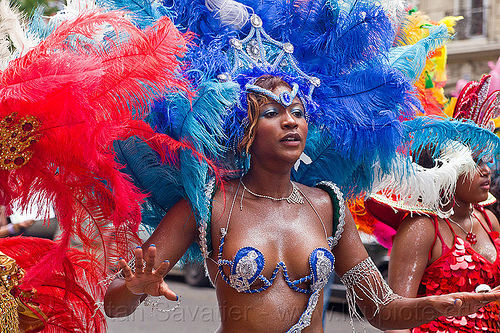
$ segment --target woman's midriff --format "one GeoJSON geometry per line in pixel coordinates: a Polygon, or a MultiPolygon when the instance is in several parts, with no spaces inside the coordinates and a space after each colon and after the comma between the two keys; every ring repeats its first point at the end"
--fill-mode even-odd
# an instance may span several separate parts
{"type": "MultiPolygon", "coordinates": [[[[288,331],[293,325],[297,323],[300,317],[306,308],[310,295],[301,293],[291,290],[282,278],[277,277],[272,286],[266,290],[255,294],[239,293],[222,281],[216,287],[220,313],[221,325],[216,333],[238,333],[242,332],[265,333],[283,333],[288,331]]],[[[322,304],[322,298],[321,296],[312,317],[311,325],[303,330],[304,333],[323,333],[321,318],[322,304]]]]}

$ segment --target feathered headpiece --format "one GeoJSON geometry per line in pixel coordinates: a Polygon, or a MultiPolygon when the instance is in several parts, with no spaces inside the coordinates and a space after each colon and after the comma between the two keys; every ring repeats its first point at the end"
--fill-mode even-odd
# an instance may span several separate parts
{"type": "Polygon", "coordinates": [[[468,119],[480,126],[491,131],[494,131],[495,127],[492,119],[497,118],[500,114],[500,90],[489,92],[489,88],[491,79],[491,75],[483,75],[479,82],[475,81],[468,82],[462,89],[457,99],[453,114],[453,118],[458,119],[468,119]]]}
{"type": "MultiPolygon", "coordinates": [[[[456,183],[460,175],[472,176],[477,170],[477,162],[483,160],[487,161],[500,152],[500,139],[492,132],[491,119],[498,116],[499,106],[498,91],[488,95],[489,76],[483,76],[480,82],[472,82],[463,89],[457,101],[454,114],[455,118],[441,118],[419,117],[413,120],[404,122],[407,131],[405,143],[401,149],[401,154],[393,172],[377,179],[370,197],[365,203],[367,209],[383,222],[396,229],[405,214],[432,214],[441,217],[447,217],[453,214],[453,209],[443,210],[453,199],[456,183]],[[417,163],[425,156],[427,163],[417,163]],[[392,207],[393,215],[387,207],[392,207]]],[[[388,248],[392,243],[384,241],[389,233],[385,227],[380,228],[378,223],[371,227],[388,248]]],[[[491,195],[488,201],[480,204],[491,204],[495,200],[491,195]]]]}

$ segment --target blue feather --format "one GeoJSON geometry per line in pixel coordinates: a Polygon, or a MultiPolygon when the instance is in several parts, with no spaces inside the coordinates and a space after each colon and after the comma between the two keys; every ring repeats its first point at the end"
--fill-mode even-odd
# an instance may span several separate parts
{"type": "Polygon", "coordinates": [[[413,117],[413,109],[420,104],[409,92],[412,88],[408,81],[396,70],[388,68],[379,67],[366,69],[341,77],[333,77],[319,76],[325,84],[317,90],[315,98],[320,101],[320,116],[316,119],[310,119],[328,130],[335,136],[335,145],[340,153],[351,158],[365,160],[364,154],[368,151],[374,159],[379,158],[387,160],[392,158],[395,149],[400,143],[402,132],[402,126],[399,120],[401,116],[408,118],[413,117]]]}
{"type": "Polygon", "coordinates": [[[156,1],[153,4],[151,0],[96,0],[98,6],[105,7],[112,9],[125,10],[132,12],[134,15],[134,21],[139,28],[143,29],[154,24],[162,15],[169,14],[169,11],[156,1]]]}
{"type": "MultiPolygon", "coordinates": [[[[338,185],[347,198],[354,197],[361,193],[370,190],[374,176],[371,168],[366,166],[373,162],[368,153],[365,161],[355,160],[341,154],[335,147],[335,140],[334,136],[326,132],[320,130],[316,127],[310,126],[303,156],[301,156],[300,161],[292,170],[292,180],[309,186],[313,186],[320,181],[331,181],[338,185]]],[[[385,173],[391,169],[386,168],[385,173]]]]}
{"type": "Polygon", "coordinates": [[[51,32],[55,29],[55,26],[48,24],[44,15],[44,9],[42,6],[38,6],[35,10],[29,22],[29,31],[32,35],[37,37],[43,40],[49,36],[51,32]]]}
{"type": "MultiPolygon", "coordinates": [[[[186,184],[190,183],[186,180],[191,174],[174,167],[168,164],[162,164],[157,153],[143,141],[137,138],[132,137],[124,141],[115,141],[113,147],[116,154],[116,159],[125,167],[122,171],[130,176],[135,186],[139,188],[150,195],[146,200],[142,207],[142,219],[141,224],[150,232],[154,230],[161,221],[168,210],[183,197],[193,197],[192,191],[200,191],[200,189],[186,188],[186,184]]],[[[181,266],[188,262],[201,261],[202,257],[199,247],[196,243],[193,243],[182,257],[180,261],[181,266]]],[[[187,159],[188,163],[193,159],[188,157],[192,155],[191,152],[184,151],[180,153],[181,166],[187,159]]],[[[206,214],[209,206],[206,202],[194,202],[200,205],[205,205],[205,208],[199,210],[199,214],[206,214]]],[[[199,170],[205,175],[209,174],[208,170],[199,170]]],[[[199,197],[198,193],[194,196],[199,197]]],[[[192,170],[195,168],[186,168],[192,170]]]]}
{"type": "Polygon", "coordinates": [[[145,193],[151,194],[147,199],[147,203],[144,210],[148,212],[147,217],[143,214],[142,223],[151,227],[155,228],[169,209],[179,200],[185,195],[182,184],[182,180],[180,170],[168,164],[162,164],[158,155],[152,148],[140,139],[132,137],[124,141],[115,141],[113,145],[117,161],[124,166],[123,172],[129,175],[134,184],[145,193]]]}
{"type": "Polygon", "coordinates": [[[222,144],[225,140],[225,135],[223,131],[223,119],[238,99],[239,86],[232,82],[227,82],[221,83],[213,81],[208,81],[198,88],[197,95],[192,102],[185,97],[179,94],[171,96],[171,100],[166,100],[161,103],[157,103],[150,113],[148,120],[157,130],[169,135],[178,140],[185,140],[191,143],[196,150],[203,153],[211,158],[218,159],[224,155],[225,149],[222,144]]]}

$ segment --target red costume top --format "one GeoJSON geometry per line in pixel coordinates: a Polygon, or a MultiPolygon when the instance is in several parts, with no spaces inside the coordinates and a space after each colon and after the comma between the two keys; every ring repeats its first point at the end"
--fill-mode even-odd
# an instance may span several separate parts
{"type": "MultiPolygon", "coordinates": [[[[469,243],[455,234],[449,222],[445,220],[454,235],[454,242],[451,249],[444,243],[442,237],[437,228],[437,218],[433,218],[436,228],[436,237],[440,238],[442,245],[442,256],[427,267],[421,281],[421,288],[426,290],[420,296],[437,295],[458,292],[473,292],[478,284],[487,284],[492,288],[500,284],[500,244],[499,233],[492,231],[491,223],[487,215],[481,207],[479,207],[488,224],[488,229],[480,222],[481,226],[487,231],[497,251],[497,255],[493,264],[473,249],[469,243]]],[[[461,317],[448,317],[442,316],[437,319],[412,330],[413,333],[428,332],[498,332],[500,327],[499,320],[499,302],[492,302],[473,314],[461,317]]]]}

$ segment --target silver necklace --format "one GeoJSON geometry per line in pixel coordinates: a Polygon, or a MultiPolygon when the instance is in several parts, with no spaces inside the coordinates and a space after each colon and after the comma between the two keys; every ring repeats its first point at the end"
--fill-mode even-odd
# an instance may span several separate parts
{"type": "Polygon", "coordinates": [[[474,224],[473,215],[471,214],[470,213],[469,217],[471,221],[471,228],[469,232],[466,231],[460,224],[449,217],[448,220],[458,226],[466,235],[466,239],[469,243],[473,245],[477,243],[477,239],[476,234],[472,232],[473,230],[474,224]]]}
{"type": "Polygon", "coordinates": [[[277,198],[271,196],[263,195],[256,193],[247,188],[242,179],[243,178],[240,178],[240,182],[243,187],[242,199],[245,191],[256,197],[262,198],[269,199],[273,201],[283,201],[283,200],[290,204],[303,204],[304,202],[304,198],[297,186],[291,180],[290,182],[292,185],[292,189],[291,193],[287,197],[283,197],[277,198]]]}

